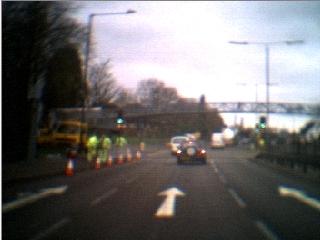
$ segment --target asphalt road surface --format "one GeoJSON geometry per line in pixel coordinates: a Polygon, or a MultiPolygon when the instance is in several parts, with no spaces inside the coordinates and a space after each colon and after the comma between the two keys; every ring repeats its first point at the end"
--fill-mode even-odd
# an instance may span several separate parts
{"type": "Polygon", "coordinates": [[[319,239],[320,233],[320,189],[316,183],[262,166],[249,160],[247,151],[236,148],[221,150],[208,150],[208,165],[177,165],[175,157],[171,156],[169,150],[161,147],[157,150],[148,154],[139,162],[83,172],[71,177],[61,176],[39,181],[3,186],[2,225],[2,238],[31,240],[48,239],[122,239],[139,240],[174,239],[193,240],[208,239],[212,240],[235,239],[285,239],[319,239]]]}

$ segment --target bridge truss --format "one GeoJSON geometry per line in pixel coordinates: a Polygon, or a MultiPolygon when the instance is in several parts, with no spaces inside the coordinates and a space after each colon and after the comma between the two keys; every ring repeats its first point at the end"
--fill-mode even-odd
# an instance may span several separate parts
{"type": "MultiPolygon", "coordinates": [[[[216,102],[212,103],[207,103],[209,108],[213,109],[217,109],[219,112],[226,113],[230,112],[235,113],[266,113],[267,109],[266,103],[258,102],[216,102]]],[[[314,115],[319,114],[320,104],[302,103],[276,103],[272,102],[274,103],[269,103],[269,113],[274,113],[295,114],[299,114],[314,115]]]]}

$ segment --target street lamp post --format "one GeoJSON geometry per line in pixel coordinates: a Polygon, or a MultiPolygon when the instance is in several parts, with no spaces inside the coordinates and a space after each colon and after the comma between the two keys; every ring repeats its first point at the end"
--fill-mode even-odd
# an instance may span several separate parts
{"type": "Polygon", "coordinates": [[[267,42],[259,42],[239,41],[229,41],[230,44],[249,45],[263,45],[265,49],[265,71],[266,91],[266,127],[267,129],[269,124],[270,100],[270,90],[269,88],[271,84],[270,83],[270,62],[269,58],[270,52],[270,46],[273,45],[285,44],[290,45],[297,44],[301,44],[305,41],[301,40],[287,40],[287,41],[267,42]]]}
{"type": "Polygon", "coordinates": [[[88,18],[87,28],[88,32],[87,41],[86,41],[85,60],[85,64],[84,75],[87,82],[88,79],[88,66],[90,54],[91,36],[93,21],[94,17],[99,16],[115,15],[119,15],[132,14],[137,12],[134,10],[133,10],[130,9],[125,12],[121,12],[101,13],[91,13],[88,18]]]}
{"type": "MultiPolygon", "coordinates": [[[[99,16],[115,15],[119,15],[132,14],[137,12],[134,10],[129,9],[125,12],[120,12],[100,13],[91,13],[88,18],[87,27],[87,34],[85,50],[85,63],[84,70],[83,91],[83,101],[82,106],[81,121],[82,123],[86,122],[86,118],[85,109],[87,105],[88,90],[87,90],[89,75],[88,67],[89,68],[90,53],[91,37],[93,21],[94,17],[99,16]]],[[[81,127],[80,129],[80,143],[84,142],[83,141],[83,131],[81,127]]]]}

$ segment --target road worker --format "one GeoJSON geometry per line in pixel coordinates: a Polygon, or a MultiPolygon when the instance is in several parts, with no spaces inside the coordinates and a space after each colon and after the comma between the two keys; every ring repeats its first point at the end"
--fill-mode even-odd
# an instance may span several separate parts
{"type": "Polygon", "coordinates": [[[92,162],[93,159],[94,161],[97,156],[97,155],[98,141],[99,143],[97,135],[94,133],[88,138],[87,143],[87,160],[88,162],[92,162]]]}
{"type": "Polygon", "coordinates": [[[125,137],[121,136],[117,136],[116,140],[115,141],[116,153],[119,157],[119,154],[125,155],[126,154],[125,149],[127,148],[125,148],[127,144],[127,141],[125,137]]]}
{"type": "Polygon", "coordinates": [[[98,156],[101,162],[101,163],[105,163],[107,161],[110,151],[112,143],[111,144],[111,139],[104,134],[102,134],[99,141],[98,156]]]}

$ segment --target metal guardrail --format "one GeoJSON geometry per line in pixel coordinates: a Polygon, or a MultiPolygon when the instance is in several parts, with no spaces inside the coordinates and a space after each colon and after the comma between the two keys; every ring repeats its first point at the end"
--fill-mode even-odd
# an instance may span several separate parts
{"type": "Polygon", "coordinates": [[[303,172],[307,173],[309,168],[320,170],[320,140],[309,143],[303,143],[299,141],[294,141],[288,144],[282,144],[270,145],[257,156],[259,158],[266,159],[272,162],[276,162],[280,165],[288,166],[293,169],[298,166],[303,168],[303,172]]]}

